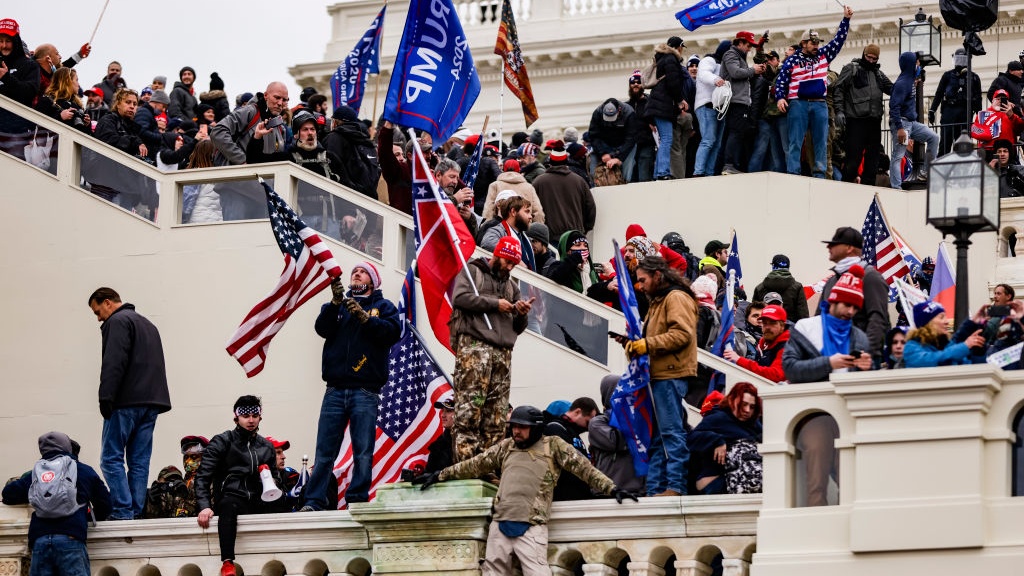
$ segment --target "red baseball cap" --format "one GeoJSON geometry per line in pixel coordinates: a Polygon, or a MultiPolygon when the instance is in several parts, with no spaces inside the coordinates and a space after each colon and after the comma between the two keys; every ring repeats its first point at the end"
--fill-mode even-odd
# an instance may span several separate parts
{"type": "Polygon", "coordinates": [[[768,319],[781,322],[787,322],[787,313],[783,307],[776,305],[768,305],[762,310],[761,319],[768,319]]]}
{"type": "Polygon", "coordinates": [[[739,40],[743,40],[751,44],[755,44],[755,37],[753,33],[748,31],[741,31],[736,34],[735,39],[739,40]]]}
{"type": "Polygon", "coordinates": [[[993,94],[993,100],[1002,97],[1009,99],[1009,94],[1007,90],[1003,89],[997,89],[993,94]]]}
{"type": "Polygon", "coordinates": [[[19,34],[20,28],[17,22],[13,19],[9,18],[0,20],[0,34],[1,34],[13,37],[19,34]]]}
{"type": "Polygon", "coordinates": [[[286,440],[280,441],[270,436],[266,436],[266,439],[272,444],[275,449],[281,448],[283,450],[288,450],[290,447],[290,442],[286,440]]]}

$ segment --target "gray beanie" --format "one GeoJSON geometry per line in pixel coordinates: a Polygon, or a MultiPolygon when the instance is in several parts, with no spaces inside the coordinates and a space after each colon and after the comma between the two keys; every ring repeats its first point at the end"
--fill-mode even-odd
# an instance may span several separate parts
{"type": "Polygon", "coordinates": [[[64,433],[56,431],[51,431],[40,436],[38,440],[39,451],[41,456],[46,456],[55,452],[59,452],[71,454],[73,451],[71,439],[64,433]]]}
{"type": "Polygon", "coordinates": [[[151,102],[161,103],[166,105],[170,105],[170,100],[168,94],[163,90],[155,90],[152,95],[150,101],[151,102]]]}

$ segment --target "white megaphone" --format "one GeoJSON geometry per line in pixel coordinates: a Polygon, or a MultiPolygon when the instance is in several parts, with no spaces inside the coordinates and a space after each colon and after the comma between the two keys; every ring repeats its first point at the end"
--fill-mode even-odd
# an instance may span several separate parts
{"type": "Polygon", "coordinates": [[[264,464],[259,467],[259,475],[263,485],[263,490],[261,498],[264,502],[271,502],[279,499],[282,495],[282,490],[278,488],[275,482],[268,466],[264,464]]]}

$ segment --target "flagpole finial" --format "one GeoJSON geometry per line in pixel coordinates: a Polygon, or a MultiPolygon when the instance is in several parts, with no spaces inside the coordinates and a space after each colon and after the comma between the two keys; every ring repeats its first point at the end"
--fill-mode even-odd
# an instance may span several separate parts
{"type": "Polygon", "coordinates": [[[259,184],[265,184],[265,182],[263,178],[258,174],[256,174],[256,177],[259,184]]]}

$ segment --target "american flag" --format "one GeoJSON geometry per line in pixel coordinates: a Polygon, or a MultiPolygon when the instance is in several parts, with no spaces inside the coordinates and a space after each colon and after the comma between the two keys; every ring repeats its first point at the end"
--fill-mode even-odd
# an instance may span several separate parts
{"type": "Polygon", "coordinates": [[[881,208],[878,196],[876,195],[867,213],[862,227],[863,245],[862,258],[874,267],[881,273],[887,284],[891,286],[895,278],[905,278],[910,272],[910,268],[905,260],[902,252],[894,239],[881,208]]]}
{"type": "Polygon", "coordinates": [[[480,164],[482,160],[482,153],[485,145],[482,133],[478,140],[472,156],[469,163],[467,165],[463,179],[467,187],[472,188],[475,184],[476,179],[478,175],[480,164]]]}
{"type": "Polygon", "coordinates": [[[284,257],[284,268],[274,289],[251,310],[231,337],[226,348],[227,352],[237,360],[250,378],[261,372],[264,366],[270,342],[293,312],[342,273],[330,250],[315,231],[304,224],[282,198],[261,178],[260,182],[265,189],[271,226],[279,247],[284,257]]]}
{"type": "MultiPolygon", "coordinates": [[[[609,424],[624,433],[632,458],[634,469],[637,476],[647,476],[649,457],[648,449],[651,443],[653,428],[653,406],[650,394],[650,362],[649,355],[645,354],[631,360],[626,370],[612,394],[609,424]]],[[[637,302],[631,279],[617,242],[613,240],[616,270],[621,271],[616,278],[621,307],[627,322],[627,337],[632,341],[643,337],[637,302]]]]}
{"type": "Polygon", "coordinates": [[[440,193],[422,152],[418,146],[414,146],[412,191],[413,191],[417,268],[421,282],[424,303],[433,332],[440,343],[451,350],[448,323],[453,309],[449,292],[454,279],[462,270],[475,249],[475,242],[458,211],[446,194],[440,193]]]}
{"type": "MultiPolygon", "coordinates": [[[[721,328],[711,350],[713,354],[724,358],[724,350],[734,348],[735,296],[735,288],[738,278],[738,271],[731,267],[727,270],[729,275],[727,280],[720,322],[721,328]]],[[[725,391],[725,374],[716,370],[708,382],[707,395],[713,390],[725,391]]],[[[733,246],[736,247],[734,235],[733,246]]],[[[730,255],[730,264],[732,259],[730,255]]]]}
{"type": "MultiPolygon", "coordinates": [[[[414,326],[414,299],[415,279],[411,267],[403,286],[399,309],[407,316],[403,338],[391,348],[389,362],[389,378],[380,395],[370,494],[372,500],[379,486],[397,481],[403,468],[408,468],[418,463],[425,464],[429,445],[443,432],[439,414],[433,403],[452,393],[452,388],[446,376],[426,350],[414,326]]],[[[339,509],[345,506],[345,494],[351,481],[352,456],[350,438],[347,431],[333,471],[338,479],[339,509]]]]}

